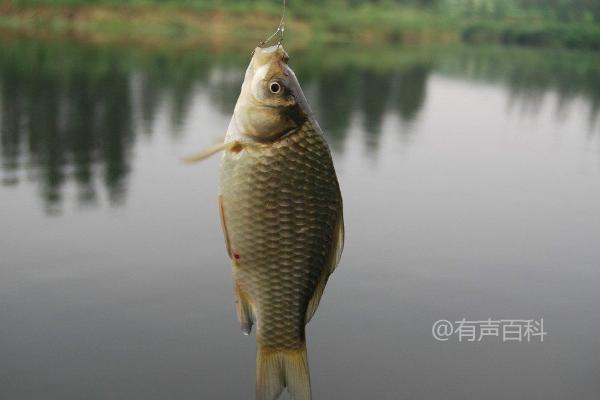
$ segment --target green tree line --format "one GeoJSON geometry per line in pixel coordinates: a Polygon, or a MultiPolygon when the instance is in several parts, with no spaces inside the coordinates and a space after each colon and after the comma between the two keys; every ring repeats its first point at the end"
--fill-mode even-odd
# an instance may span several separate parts
{"type": "MultiPolygon", "coordinates": [[[[600,1],[596,0],[287,0],[288,6],[292,9],[301,9],[307,6],[312,7],[358,7],[365,6],[388,7],[414,7],[461,16],[488,17],[500,18],[509,17],[537,17],[563,21],[600,21],[600,1]]],[[[5,0],[5,3],[10,3],[18,5],[33,5],[37,4],[54,5],[144,4],[150,3],[179,5],[201,7],[213,7],[246,4],[259,4],[280,5],[284,0],[5,0]]]]}
{"type": "MultiPolygon", "coordinates": [[[[534,46],[561,47],[600,50],[600,0],[287,0],[290,18],[288,27],[296,39],[303,37],[306,43],[360,43],[370,45],[377,43],[396,43],[407,44],[460,41],[482,43],[502,43],[534,46]]],[[[88,34],[134,38],[145,40],[152,34],[159,42],[164,36],[216,37],[220,31],[211,25],[213,12],[220,12],[236,24],[228,31],[241,33],[236,41],[256,34],[263,35],[266,27],[277,23],[283,0],[0,0],[0,27],[28,27],[37,31],[48,30],[84,31],[88,34]],[[28,9],[37,7],[54,8],[40,13],[28,9]],[[77,12],[81,10],[102,8],[102,12],[77,12]]]]}

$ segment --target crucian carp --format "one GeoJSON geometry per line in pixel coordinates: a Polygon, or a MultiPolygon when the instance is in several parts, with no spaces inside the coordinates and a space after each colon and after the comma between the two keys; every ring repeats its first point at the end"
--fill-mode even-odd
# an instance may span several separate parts
{"type": "Polygon", "coordinates": [[[312,399],[307,357],[305,327],[315,313],[329,277],[338,264],[343,249],[344,233],[342,198],[329,147],[292,70],[288,65],[289,56],[279,44],[271,47],[257,47],[249,64],[224,142],[195,156],[190,157],[188,161],[200,160],[220,151],[224,151],[221,162],[219,207],[227,251],[232,263],[236,309],[242,332],[248,336],[256,323],[256,400],[276,400],[285,387],[296,400],[312,399]]]}

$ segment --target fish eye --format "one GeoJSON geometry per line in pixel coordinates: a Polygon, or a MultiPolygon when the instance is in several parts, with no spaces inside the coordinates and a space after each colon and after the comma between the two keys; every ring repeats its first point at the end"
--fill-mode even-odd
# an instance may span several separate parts
{"type": "Polygon", "coordinates": [[[273,94],[277,95],[282,93],[283,92],[283,88],[281,83],[277,81],[270,81],[268,85],[269,91],[273,94]]]}

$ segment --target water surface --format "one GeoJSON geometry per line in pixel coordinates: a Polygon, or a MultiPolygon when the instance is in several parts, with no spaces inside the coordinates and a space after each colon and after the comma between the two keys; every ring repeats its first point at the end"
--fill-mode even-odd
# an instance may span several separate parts
{"type": "MultiPolygon", "coordinates": [[[[344,198],[347,239],[342,263],[330,280],[318,313],[307,329],[314,399],[545,398],[597,399],[600,393],[599,318],[600,238],[600,58],[595,54],[496,48],[388,49],[341,49],[293,54],[291,63],[332,146],[344,198]],[[437,342],[430,332],[436,319],[545,319],[545,342],[503,343],[495,339],[479,343],[437,342]]],[[[195,51],[178,53],[87,46],[69,43],[6,39],[0,42],[1,205],[0,212],[0,397],[10,399],[250,399],[254,389],[254,338],[241,335],[235,316],[230,275],[216,207],[218,158],[193,166],[181,165],[179,158],[216,141],[224,134],[241,82],[247,55],[195,51]]]]}

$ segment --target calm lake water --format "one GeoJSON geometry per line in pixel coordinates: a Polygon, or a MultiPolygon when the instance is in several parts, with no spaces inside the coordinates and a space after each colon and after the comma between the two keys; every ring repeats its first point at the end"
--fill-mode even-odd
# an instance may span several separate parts
{"type": "MultiPolygon", "coordinates": [[[[342,263],[331,278],[319,310],[307,330],[314,399],[599,399],[600,387],[600,55],[549,50],[458,47],[434,49],[340,49],[291,53],[291,63],[331,143],[344,197],[347,239],[342,263]],[[543,319],[547,336],[527,343],[505,342],[495,336],[470,344],[454,336],[444,343],[432,338],[432,324],[439,319],[543,319]]],[[[195,52],[161,52],[13,39],[0,40],[0,115],[2,182],[0,189],[0,399],[252,399],[254,391],[254,337],[243,337],[236,321],[229,267],[221,234],[216,201],[218,157],[194,166],[182,165],[180,158],[218,140],[225,133],[249,54],[195,52]]]]}

